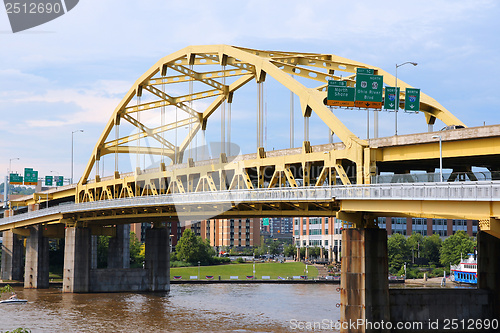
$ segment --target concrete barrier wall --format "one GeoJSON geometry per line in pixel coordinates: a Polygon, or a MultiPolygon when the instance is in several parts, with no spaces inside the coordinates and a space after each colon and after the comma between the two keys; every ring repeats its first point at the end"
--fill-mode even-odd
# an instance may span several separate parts
{"type": "MultiPolygon", "coordinates": [[[[494,319],[492,300],[492,295],[488,290],[470,289],[454,289],[445,288],[441,289],[390,289],[390,310],[391,322],[394,324],[398,322],[423,322],[423,330],[418,330],[418,332],[437,332],[436,328],[429,328],[430,323],[439,323],[439,331],[442,331],[447,322],[451,328],[451,320],[455,319],[458,321],[464,320],[466,324],[471,319],[477,320],[494,319]]],[[[411,330],[398,330],[393,328],[392,332],[408,332],[411,330]]],[[[461,332],[464,330],[455,330],[449,329],[445,332],[461,332]]]]}
{"type": "Polygon", "coordinates": [[[137,269],[92,269],[90,272],[90,292],[109,292],[132,291],[145,291],[149,290],[148,271],[144,269],[139,268],[137,269]]]}

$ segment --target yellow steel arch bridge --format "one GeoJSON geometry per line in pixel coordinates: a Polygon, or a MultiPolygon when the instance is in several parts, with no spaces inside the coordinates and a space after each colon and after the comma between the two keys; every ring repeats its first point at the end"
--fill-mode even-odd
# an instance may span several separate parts
{"type": "MultiPolygon", "coordinates": [[[[354,181],[358,184],[369,183],[376,161],[369,144],[352,133],[331,111],[325,104],[328,80],[345,80],[348,86],[354,86],[356,68],[373,68],[376,74],[383,75],[385,85],[395,85],[395,77],[379,68],[330,54],[324,54],[258,50],[226,45],[189,46],[161,59],[138,79],[119,103],[98,140],[77,187],[76,201],[81,202],[155,194],[195,192],[210,190],[243,189],[308,186],[340,183],[351,184],[345,168],[353,169],[354,181]],[[228,152],[222,149],[220,156],[208,163],[201,163],[185,156],[186,151],[199,131],[207,129],[208,120],[217,109],[231,104],[237,90],[256,81],[257,85],[266,80],[266,76],[273,78],[299,98],[303,117],[307,120],[314,112],[342,142],[319,149],[313,149],[307,139],[302,143],[302,149],[294,149],[278,152],[265,152],[262,143],[262,105],[258,107],[257,142],[256,153],[228,160],[228,152]],[[146,172],[138,168],[131,174],[126,175],[120,174],[118,166],[119,154],[154,155],[162,156],[162,162],[157,169],[146,172]],[[115,175],[103,180],[99,175],[99,162],[102,156],[115,154],[115,175]],[[167,140],[168,133],[187,126],[189,130],[180,143],[167,140]],[[182,119],[165,118],[164,109],[172,106],[183,114],[182,119]],[[149,125],[143,120],[155,112],[164,112],[157,123],[149,125]],[[137,130],[127,135],[119,129],[126,123],[137,130]],[[144,146],[145,138],[157,144],[144,146]],[[95,173],[95,179],[91,181],[92,169],[95,173]],[[172,162],[166,166],[165,159],[172,162]]],[[[432,98],[422,93],[420,107],[428,124],[433,124],[436,118],[448,125],[463,123],[432,98]]],[[[411,86],[400,80],[398,84],[402,91],[411,86]]]]}

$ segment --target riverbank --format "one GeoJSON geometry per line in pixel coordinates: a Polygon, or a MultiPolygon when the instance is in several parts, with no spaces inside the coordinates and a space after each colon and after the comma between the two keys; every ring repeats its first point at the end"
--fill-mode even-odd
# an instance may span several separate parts
{"type": "MultiPolygon", "coordinates": [[[[315,279],[310,278],[306,279],[287,279],[283,280],[275,279],[274,280],[268,279],[254,279],[240,280],[232,279],[227,280],[225,279],[201,280],[196,279],[190,280],[176,280],[174,279],[169,282],[173,285],[184,284],[255,284],[336,284],[340,284],[340,279],[315,279]]],[[[4,282],[0,280],[0,286],[9,285],[13,287],[23,287],[24,283],[21,281],[14,281],[4,282]]],[[[58,282],[49,282],[50,288],[62,288],[62,282],[56,281],[58,282]]],[[[389,280],[389,285],[400,285],[404,284],[404,280],[389,280]]]]}

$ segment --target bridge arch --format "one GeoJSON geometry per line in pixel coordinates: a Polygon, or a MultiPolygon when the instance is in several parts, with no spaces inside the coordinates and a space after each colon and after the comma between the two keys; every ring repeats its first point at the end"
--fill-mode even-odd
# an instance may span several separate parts
{"type": "MultiPolygon", "coordinates": [[[[330,54],[324,54],[258,50],[226,45],[208,45],[204,46],[189,46],[160,59],[136,81],[115,109],[97,142],[79,183],[81,185],[87,183],[93,169],[98,168],[98,162],[102,156],[109,154],[143,154],[160,155],[170,158],[174,164],[181,162],[183,153],[200,129],[206,129],[207,121],[224,102],[231,102],[234,92],[253,80],[258,83],[264,81],[268,74],[298,97],[303,116],[308,118],[313,111],[340,139],[344,146],[346,158],[354,163],[361,175],[365,149],[369,144],[355,135],[324,105],[328,79],[347,81],[348,86],[354,86],[356,68],[372,68],[379,74],[384,76],[384,84],[395,85],[395,77],[380,68],[330,54]],[[166,107],[174,107],[186,113],[187,117],[179,121],[162,122],[161,126],[149,127],[139,117],[142,112],[166,107]],[[188,125],[190,130],[180,144],[175,144],[165,139],[163,133],[188,125]],[[175,90],[165,90],[165,86],[196,82],[208,88],[197,92],[181,93],[175,90]],[[136,133],[124,136],[119,134],[119,126],[124,121],[137,129],[136,133]],[[139,144],[143,137],[159,142],[160,147],[145,147],[139,144]],[[202,110],[197,110],[189,103],[205,99],[210,103],[202,110]],[[299,77],[318,82],[317,87],[309,88],[293,77],[299,77]],[[145,93],[155,97],[155,100],[142,103],[141,99],[145,93]],[[353,73],[346,76],[338,76],[338,72],[353,73]],[[210,70],[194,70],[205,67],[210,70]],[[112,139],[113,128],[116,135],[112,139]],[[232,81],[226,85],[226,79],[232,81]],[[220,67],[214,70],[214,66],[220,67]]],[[[421,93],[421,108],[428,123],[432,123],[439,118],[447,125],[463,123],[434,99],[421,93]]],[[[398,86],[402,89],[411,86],[398,79],[398,86]]],[[[304,149],[308,150],[307,143],[304,143],[304,149]]]]}

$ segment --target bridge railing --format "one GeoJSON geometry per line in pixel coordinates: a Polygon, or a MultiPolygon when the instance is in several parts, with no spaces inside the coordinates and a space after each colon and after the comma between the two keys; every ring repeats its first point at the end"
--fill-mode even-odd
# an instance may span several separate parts
{"type": "Polygon", "coordinates": [[[500,182],[496,181],[488,182],[443,182],[421,183],[382,184],[358,185],[334,187],[333,192],[333,196],[337,199],[341,200],[356,199],[381,200],[428,200],[479,201],[500,201],[500,182]]]}
{"type": "MultiPolygon", "coordinates": [[[[440,182],[440,172],[435,173],[420,173],[398,174],[384,174],[373,176],[371,178],[371,183],[374,184],[399,183],[407,183],[440,182]]],[[[496,179],[500,179],[500,172],[496,171],[491,172],[487,171],[477,171],[473,172],[444,172],[442,181],[447,182],[462,182],[491,181],[496,179]]]]}
{"type": "Polygon", "coordinates": [[[165,205],[175,205],[179,213],[183,206],[201,204],[214,204],[221,205],[220,209],[226,210],[239,203],[280,202],[326,202],[334,200],[426,200],[471,201],[500,201],[500,181],[491,181],[489,182],[448,182],[384,184],[314,187],[280,188],[245,190],[230,190],[214,192],[204,192],[162,195],[106,200],[76,204],[66,204],[12,216],[0,220],[0,225],[51,215],[97,210],[133,207],[151,207],[165,205]]]}

